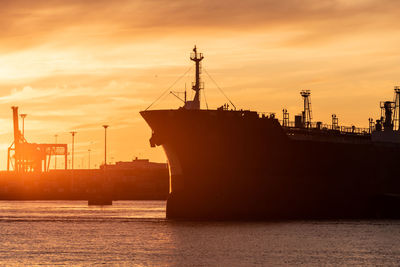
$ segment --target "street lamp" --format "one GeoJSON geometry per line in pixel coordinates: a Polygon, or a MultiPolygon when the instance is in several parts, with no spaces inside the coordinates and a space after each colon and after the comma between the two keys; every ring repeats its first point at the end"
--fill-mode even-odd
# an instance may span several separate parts
{"type": "Polygon", "coordinates": [[[88,157],[89,155],[88,160],[88,169],[90,169],[90,159],[91,149],[88,149],[88,157]]]}
{"type": "MultiPolygon", "coordinates": [[[[57,167],[57,152],[55,155],[55,164],[54,168],[56,171],[57,167]]],[[[55,139],[55,144],[57,144],[57,140],[58,136],[57,134],[54,135],[55,139]]]]}
{"type": "Polygon", "coordinates": [[[76,131],[72,131],[70,132],[72,135],[72,164],[71,168],[73,171],[74,167],[74,137],[77,132],[76,131]]]}
{"type": "Polygon", "coordinates": [[[105,143],[104,156],[105,160],[104,161],[104,168],[106,167],[107,163],[107,153],[106,155],[107,149],[107,128],[110,126],[108,125],[103,125],[102,127],[104,128],[105,132],[105,143]]]}
{"type": "Polygon", "coordinates": [[[20,116],[22,119],[22,135],[24,138],[24,119],[26,118],[27,114],[20,114],[20,116]]]}

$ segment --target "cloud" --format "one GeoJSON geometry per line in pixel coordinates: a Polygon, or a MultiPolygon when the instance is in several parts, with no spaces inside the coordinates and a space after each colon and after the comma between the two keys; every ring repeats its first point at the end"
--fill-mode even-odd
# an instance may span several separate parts
{"type": "Polygon", "coordinates": [[[397,22],[397,12],[400,6],[400,2],[395,0],[354,1],[332,0],[327,1],[315,0],[289,0],[285,1],[265,0],[235,1],[237,0],[206,1],[202,0],[186,1],[182,0],[122,1],[79,1],[75,0],[65,1],[24,1],[4,0],[0,12],[0,29],[2,33],[0,40],[0,50],[9,51],[25,49],[31,46],[37,46],[44,43],[71,47],[81,44],[109,47],[111,43],[122,43],[180,35],[198,36],[205,32],[218,34],[222,32],[233,35],[239,31],[254,31],[276,29],[301,30],[310,36],[317,33],[327,36],[350,32],[367,31],[378,28],[399,29],[400,25],[397,22]]]}
{"type": "Polygon", "coordinates": [[[16,88],[12,89],[10,95],[0,96],[0,103],[6,104],[7,103],[15,103],[27,101],[34,101],[40,99],[52,97],[58,94],[58,90],[54,89],[46,90],[40,90],[34,89],[30,86],[26,86],[19,90],[16,88]]]}
{"type": "MultiPolygon", "coordinates": [[[[31,132],[38,132],[45,131],[50,127],[59,131],[67,131],[70,129],[90,130],[95,125],[100,125],[104,122],[110,122],[120,125],[117,127],[125,127],[137,119],[137,111],[148,102],[137,96],[133,97],[136,93],[134,89],[127,93],[127,88],[135,84],[130,82],[120,82],[112,80],[103,86],[81,86],[77,87],[65,85],[60,87],[40,88],[30,86],[26,86],[21,89],[12,89],[10,93],[6,95],[0,96],[0,104],[12,106],[16,105],[20,107],[20,111],[24,113],[28,113],[28,122],[31,132]],[[135,118],[132,118],[132,112],[135,112],[135,118]]],[[[5,115],[5,119],[11,117],[11,111],[5,115]]],[[[7,132],[12,130],[10,127],[7,132]]]]}

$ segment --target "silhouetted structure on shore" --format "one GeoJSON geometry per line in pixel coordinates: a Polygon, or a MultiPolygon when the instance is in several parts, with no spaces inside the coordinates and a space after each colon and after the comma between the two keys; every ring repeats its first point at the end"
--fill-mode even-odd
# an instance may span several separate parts
{"type": "MultiPolygon", "coordinates": [[[[88,200],[90,204],[111,204],[113,200],[124,199],[128,200],[143,199],[166,199],[168,193],[169,181],[167,164],[150,162],[146,159],[138,159],[128,162],[118,162],[114,165],[112,164],[102,165],[100,169],[74,169],[74,141],[75,131],[71,132],[72,136],[72,167],[69,171],[67,167],[67,144],[43,144],[29,143],[19,129],[18,114],[18,107],[12,107],[13,113],[14,141],[8,149],[7,171],[0,172],[0,199],[7,200],[88,200]],[[59,155],[64,156],[64,169],[50,170],[51,158],[59,155]]],[[[27,114],[22,114],[21,118],[25,118],[27,114]]],[[[105,131],[109,125],[103,125],[105,131]]],[[[105,160],[107,159],[105,149],[105,160]]]]}
{"type": "MultiPolygon", "coordinates": [[[[0,199],[7,200],[87,200],[98,194],[101,190],[104,184],[104,169],[76,169],[74,170],[51,170],[47,172],[40,173],[34,172],[24,174],[13,172],[0,171],[0,199]]],[[[168,194],[169,180],[167,163],[154,163],[147,160],[136,159],[130,162],[119,162],[115,165],[106,165],[110,168],[107,172],[109,191],[112,200],[143,200],[147,199],[152,200],[158,199],[165,200],[168,194]],[[121,164],[126,167],[120,168],[121,164]]]]}
{"type": "MultiPolygon", "coordinates": [[[[65,169],[67,169],[67,144],[43,144],[29,143],[25,138],[24,134],[19,130],[18,115],[18,107],[12,107],[13,113],[14,141],[8,149],[7,170],[11,170],[12,167],[16,173],[42,172],[48,172],[52,156],[60,155],[64,156],[64,161],[65,169]]],[[[27,114],[21,114],[23,118],[23,120],[27,114]]]]}
{"type": "Polygon", "coordinates": [[[204,57],[195,50],[190,59],[196,62],[196,78],[193,88],[195,95],[194,100],[185,102],[184,106],[176,110],[145,110],[140,113],[152,129],[151,146],[163,146],[169,161],[171,179],[170,192],[167,203],[167,218],[202,219],[293,219],[338,218],[366,218],[383,217],[400,218],[400,168],[397,157],[400,153],[399,113],[400,109],[400,89],[395,87],[395,100],[382,102],[382,116],[375,123],[370,119],[368,128],[361,128],[340,126],[336,115],[332,115],[332,126],[312,121],[310,91],[300,91],[304,101],[304,109],[300,115],[296,115],[294,123],[289,121],[289,113],[285,109],[282,123],[272,114],[261,114],[254,111],[242,110],[229,110],[227,103],[216,110],[200,110],[200,76],[199,63],[204,57]]]}

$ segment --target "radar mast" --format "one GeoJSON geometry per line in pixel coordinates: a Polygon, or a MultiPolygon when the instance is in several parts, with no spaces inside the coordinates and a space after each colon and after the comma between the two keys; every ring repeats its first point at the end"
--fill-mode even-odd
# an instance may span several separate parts
{"type": "Polygon", "coordinates": [[[199,110],[200,108],[200,90],[203,89],[203,88],[200,77],[201,71],[201,62],[204,58],[202,53],[198,53],[197,50],[196,46],[195,46],[192,53],[191,54],[190,59],[195,62],[195,81],[192,85],[192,90],[196,91],[195,92],[195,95],[193,99],[193,100],[185,102],[184,108],[188,109],[199,110]]]}

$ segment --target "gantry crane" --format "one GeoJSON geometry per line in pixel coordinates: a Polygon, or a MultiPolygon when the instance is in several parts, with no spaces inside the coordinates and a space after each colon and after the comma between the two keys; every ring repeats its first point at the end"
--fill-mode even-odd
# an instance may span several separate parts
{"type": "Polygon", "coordinates": [[[14,106],[12,107],[13,113],[14,141],[8,149],[7,171],[10,171],[10,165],[14,170],[16,172],[45,172],[49,171],[50,161],[52,156],[63,155],[65,160],[65,169],[67,169],[67,144],[43,144],[29,143],[25,138],[19,129],[18,118],[18,107],[14,106]]]}

